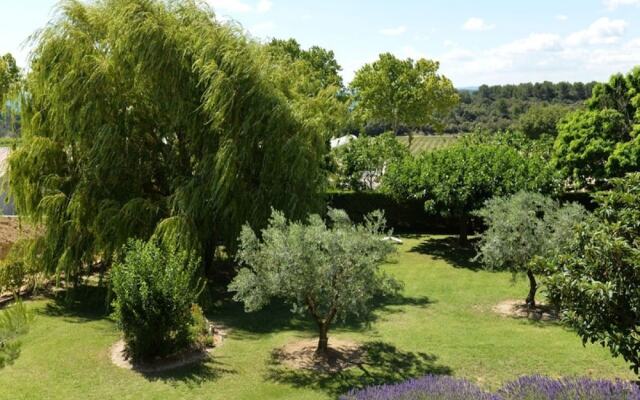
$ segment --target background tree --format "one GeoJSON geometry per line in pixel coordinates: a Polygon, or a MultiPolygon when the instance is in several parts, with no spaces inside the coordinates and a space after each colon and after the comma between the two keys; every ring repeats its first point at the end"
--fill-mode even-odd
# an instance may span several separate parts
{"type": "Polygon", "coordinates": [[[261,232],[261,240],[249,226],[245,226],[240,237],[241,244],[238,259],[242,267],[228,289],[235,293],[234,300],[243,302],[247,312],[259,310],[273,298],[280,298],[291,304],[295,312],[307,312],[318,326],[319,338],[317,353],[324,354],[328,349],[328,331],[335,319],[344,319],[348,316],[363,317],[371,311],[371,301],[374,295],[393,292],[400,288],[398,283],[380,272],[379,267],[395,249],[388,241],[383,241],[384,220],[380,212],[370,215],[362,225],[353,225],[344,211],[331,209],[328,214],[330,227],[317,215],[310,216],[306,224],[288,221],[281,212],[274,211],[268,227],[261,232]]]}
{"type": "Polygon", "coordinates": [[[40,270],[49,273],[64,273],[68,283],[97,259],[110,260],[110,255],[131,237],[146,239],[155,234],[158,239],[198,252],[210,273],[216,246],[223,244],[232,252],[242,224],[265,225],[272,205],[286,211],[287,215],[298,219],[312,210],[321,210],[325,176],[321,168],[327,149],[318,123],[309,123],[279,85],[262,46],[247,39],[237,28],[216,22],[212,11],[191,1],[108,0],[90,3],[65,1],[56,17],[37,37],[23,106],[23,144],[9,157],[9,185],[19,214],[43,228],[43,233],[32,246],[40,270]]]}
{"type": "Polygon", "coordinates": [[[626,173],[637,171],[640,166],[640,141],[636,138],[640,132],[640,67],[637,67],[625,76],[619,74],[613,75],[607,83],[598,84],[594,87],[592,96],[587,102],[589,109],[575,112],[568,116],[558,127],[558,135],[555,146],[554,160],[556,165],[579,186],[584,186],[587,179],[599,184],[609,178],[622,176],[626,173]]]}
{"type": "Polygon", "coordinates": [[[471,212],[481,207],[485,201],[495,196],[503,196],[526,190],[547,193],[553,191],[555,187],[554,173],[543,158],[526,155],[507,145],[488,143],[474,143],[470,141],[463,141],[454,146],[423,154],[414,160],[406,160],[391,166],[383,181],[384,189],[398,198],[419,198],[425,200],[425,207],[429,210],[439,212],[458,221],[460,231],[459,238],[461,243],[466,245],[471,212]]]}
{"type": "Polygon", "coordinates": [[[596,197],[600,207],[596,210],[596,218],[579,226],[569,247],[550,262],[552,275],[547,283],[550,298],[564,310],[565,319],[577,332],[585,342],[598,343],[609,348],[614,355],[621,355],[637,374],[640,369],[640,230],[638,224],[640,217],[640,173],[633,173],[624,178],[613,179],[613,189],[608,192],[599,193],[596,197]]]}
{"type": "Polygon", "coordinates": [[[439,62],[423,59],[416,61],[411,59],[401,60],[389,53],[383,53],[376,62],[365,65],[357,71],[350,87],[354,96],[355,112],[364,122],[382,123],[389,124],[395,133],[400,125],[405,125],[413,128],[423,125],[441,126],[441,119],[458,103],[458,96],[450,80],[443,76],[438,74],[439,62]]]}
{"type": "Polygon", "coordinates": [[[20,71],[13,56],[9,53],[6,54],[0,57],[0,112],[4,107],[4,103],[6,99],[6,96],[9,92],[13,84],[15,84],[20,78],[20,71]]]}
{"type": "Polygon", "coordinates": [[[386,133],[375,137],[361,136],[357,139],[333,150],[337,165],[338,183],[339,187],[355,190],[373,190],[377,188],[386,169],[392,163],[397,162],[408,155],[408,148],[398,141],[393,133],[386,133]]]}
{"type": "Polygon", "coordinates": [[[557,134],[557,124],[571,109],[569,106],[557,104],[551,105],[537,105],[530,107],[525,113],[521,115],[518,121],[518,128],[527,136],[534,139],[538,138],[543,135],[550,135],[555,137],[557,134]]]}
{"type": "Polygon", "coordinates": [[[529,281],[529,292],[524,302],[531,308],[536,306],[535,298],[538,287],[535,275],[539,269],[536,263],[564,248],[567,238],[571,236],[575,226],[586,219],[586,212],[583,207],[576,204],[561,206],[550,198],[538,193],[519,192],[509,197],[495,197],[487,201],[482,209],[478,210],[475,214],[483,218],[487,230],[482,234],[478,247],[479,252],[477,257],[487,268],[510,271],[514,274],[526,273],[529,281]]]}

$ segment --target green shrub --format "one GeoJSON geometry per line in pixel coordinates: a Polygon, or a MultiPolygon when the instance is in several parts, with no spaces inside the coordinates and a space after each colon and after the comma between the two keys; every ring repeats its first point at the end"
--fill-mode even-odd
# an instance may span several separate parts
{"type": "Polygon", "coordinates": [[[30,323],[33,318],[33,314],[27,310],[26,306],[23,303],[19,302],[0,312],[0,368],[12,363],[19,355],[20,351],[20,342],[17,337],[27,333],[30,323]]]}
{"type": "Polygon", "coordinates": [[[116,320],[123,331],[128,353],[135,360],[147,360],[172,354],[195,345],[195,339],[193,333],[194,317],[191,306],[197,301],[201,287],[195,274],[200,262],[185,252],[179,252],[160,247],[153,242],[146,242],[130,240],[123,250],[123,256],[118,257],[112,271],[112,285],[116,298],[114,302],[116,320]]]}

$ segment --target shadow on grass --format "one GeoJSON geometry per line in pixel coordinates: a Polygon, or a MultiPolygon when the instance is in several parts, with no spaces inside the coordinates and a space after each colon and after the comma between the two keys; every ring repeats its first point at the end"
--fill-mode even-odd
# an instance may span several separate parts
{"type": "Polygon", "coordinates": [[[160,381],[173,386],[184,385],[190,388],[195,388],[205,383],[219,378],[224,375],[237,373],[236,371],[226,366],[226,364],[220,361],[219,357],[212,356],[206,360],[198,363],[183,367],[173,370],[153,373],[149,372],[139,372],[143,377],[149,381],[160,381]]]}
{"type": "MultiPolygon", "coordinates": [[[[209,309],[207,314],[210,319],[221,323],[232,330],[234,335],[243,339],[259,339],[261,334],[273,333],[283,331],[316,331],[317,326],[307,314],[294,314],[291,310],[291,306],[283,302],[277,300],[259,311],[248,313],[244,311],[242,304],[227,299],[218,303],[218,305],[209,309]]],[[[364,331],[384,313],[392,313],[403,312],[403,309],[395,307],[403,306],[426,307],[434,302],[425,296],[419,297],[408,297],[401,295],[394,296],[379,296],[372,300],[372,312],[358,319],[349,319],[334,326],[354,331],[364,331]]]]}
{"type": "Polygon", "coordinates": [[[93,321],[106,318],[110,315],[111,309],[108,300],[108,288],[104,286],[96,286],[82,285],[74,288],[58,292],[51,296],[51,301],[47,303],[44,309],[40,312],[48,316],[62,317],[66,317],[67,321],[78,323],[93,321]]]}
{"type": "Polygon", "coordinates": [[[477,271],[481,269],[481,263],[472,260],[476,255],[475,245],[475,240],[471,238],[471,242],[465,246],[460,245],[456,237],[441,237],[439,238],[428,238],[419,244],[413,247],[410,251],[431,256],[436,259],[447,261],[457,268],[465,268],[473,271],[477,271]]]}
{"type": "Polygon", "coordinates": [[[453,371],[449,367],[438,364],[436,355],[419,352],[404,352],[389,344],[381,342],[367,342],[362,346],[363,356],[359,361],[354,361],[352,367],[335,372],[312,370],[295,370],[284,367],[280,364],[276,355],[272,355],[271,364],[267,374],[267,380],[296,387],[311,388],[324,391],[331,395],[336,396],[343,394],[354,388],[362,388],[367,386],[394,383],[429,374],[450,375],[453,371]]]}

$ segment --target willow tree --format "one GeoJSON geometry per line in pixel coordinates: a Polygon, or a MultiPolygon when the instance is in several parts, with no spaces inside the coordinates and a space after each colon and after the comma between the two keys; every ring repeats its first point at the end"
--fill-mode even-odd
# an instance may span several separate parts
{"type": "Polygon", "coordinates": [[[11,155],[9,163],[10,186],[19,214],[44,227],[42,236],[32,243],[33,258],[44,272],[76,276],[99,258],[109,263],[112,253],[130,237],[147,238],[153,236],[200,253],[206,267],[212,266],[214,249],[219,243],[234,247],[241,225],[247,222],[260,226],[267,222],[271,206],[285,211],[289,217],[299,218],[320,206],[318,194],[324,181],[320,166],[326,148],[320,136],[292,107],[281,87],[274,85],[265,51],[231,24],[218,23],[212,10],[191,0],[99,0],[88,3],[72,0],[61,3],[55,19],[37,34],[23,104],[24,122],[23,145],[11,155]]]}

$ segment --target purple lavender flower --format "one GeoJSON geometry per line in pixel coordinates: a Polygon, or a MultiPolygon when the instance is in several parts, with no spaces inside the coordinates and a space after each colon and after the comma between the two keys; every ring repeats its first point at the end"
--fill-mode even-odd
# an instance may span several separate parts
{"type": "Polygon", "coordinates": [[[353,391],[341,397],[340,400],[466,400],[470,399],[487,400],[500,400],[500,398],[492,394],[486,392],[467,380],[454,378],[448,376],[428,375],[421,378],[409,380],[399,384],[389,385],[374,386],[357,391],[353,391]]]}
{"type": "Polygon", "coordinates": [[[640,387],[631,383],[619,380],[612,381],[604,380],[594,380],[586,378],[568,378],[556,379],[540,376],[525,376],[505,385],[498,393],[504,400],[640,400],[640,387]]]}

